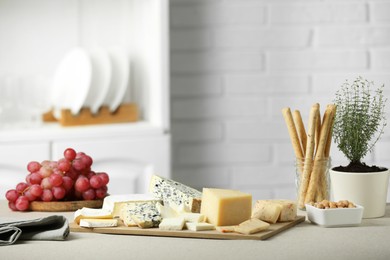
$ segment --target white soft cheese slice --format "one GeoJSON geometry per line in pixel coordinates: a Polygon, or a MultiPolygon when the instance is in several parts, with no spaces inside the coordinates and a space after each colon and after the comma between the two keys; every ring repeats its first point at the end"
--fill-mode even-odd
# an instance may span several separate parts
{"type": "Polygon", "coordinates": [[[78,224],[79,224],[81,219],[112,219],[112,216],[110,211],[104,209],[100,209],[90,208],[83,207],[83,208],[77,210],[74,214],[74,222],[78,224]]]}
{"type": "Polygon", "coordinates": [[[121,209],[126,203],[133,202],[138,202],[155,201],[156,199],[155,197],[150,194],[123,194],[119,195],[111,195],[104,198],[102,208],[111,212],[113,218],[118,218],[120,217],[121,209]]]}
{"type": "Polygon", "coordinates": [[[182,216],[186,222],[195,222],[197,223],[201,222],[205,222],[205,216],[203,214],[199,213],[191,213],[188,212],[180,214],[181,218],[182,216]]]}
{"type": "Polygon", "coordinates": [[[194,222],[188,222],[186,223],[186,227],[188,230],[195,231],[202,231],[211,230],[215,230],[215,226],[213,224],[202,222],[198,223],[194,222]]]}
{"type": "Polygon", "coordinates": [[[116,227],[118,224],[118,220],[116,219],[81,219],[80,222],[80,226],[83,227],[91,228],[108,227],[116,227]]]}
{"type": "Polygon", "coordinates": [[[178,217],[178,213],[172,207],[168,205],[163,205],[160,203],[156,203],[156,206],[160,214],[163,219],[168,218],[173,218],[178,217]]]}
{"type": "Polygon", "coordinates": [[[184,218],[178,217],[174,218],[163,218],[162,222],[159,225],[159,229],[164,230],[176,230],[174,231],[182,230],[184,226],[185,222],[184,218]]]}

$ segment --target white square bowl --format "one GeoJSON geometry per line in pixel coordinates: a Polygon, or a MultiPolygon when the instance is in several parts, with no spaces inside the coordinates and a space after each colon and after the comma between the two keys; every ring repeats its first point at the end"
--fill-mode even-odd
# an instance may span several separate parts
{"type": "Polygon", "coordinates": [[[316,207],[306,204],[306,210],[309,221],[323,227],[332,227],[355,226],[361,224],[364,209],[361,205],[356,205],[356,208],[338,208],[320,209],[316,207]]]}

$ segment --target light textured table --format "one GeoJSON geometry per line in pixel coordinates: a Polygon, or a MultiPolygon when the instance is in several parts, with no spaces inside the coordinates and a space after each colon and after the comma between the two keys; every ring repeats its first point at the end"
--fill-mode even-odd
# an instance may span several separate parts
{"type": "MultiPolygon", "coordinates": [[[[390,205],[388,205],[385,217],[374,219],[364,219],[361,225],[357,227],[331,228],[324,228],[311,224],[306,221],[265,241],[197,239],[137,236],[127,235],[111,235],[87,233],[71,233],[66,241],[20,241],[13,245],[0,247],[0,259],[4,260],[13,259],[130,259],[177,259],[186,260],[195,259],[199,260],[210,259],[335,259],[390,259],[390,205]]],[[[45,212],[13,212],[9,210],[5,201],[0,201],[0,217],[25,218],[26,217],[36,218],[53,214],[45,212]]],[[[73,212],[63,212],[58,214],[64,215],[72,222],[73,212]]]]}

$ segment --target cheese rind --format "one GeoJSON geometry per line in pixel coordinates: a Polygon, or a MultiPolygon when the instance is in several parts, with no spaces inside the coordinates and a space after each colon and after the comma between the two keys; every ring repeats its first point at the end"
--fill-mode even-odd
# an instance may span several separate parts
{"type": "Polygon", "coordinates": [[[120,217],[121,209],[126,203],[137,202],[156,201],[160,201],[156,199],[156,198],[149,194],[122,194],[118,195],[111,195],[104,198],[102,208],[111,212],[113,218],[118,218],[120,217]]]}
{"type": "Polygon", "coordinates": [[[81,219],[80,222],[80,227],[94,228],[103,227],[116,227],[118,224],[118,220],[116,219],[81,219]]]}
{"type": "Polygon", "coordinates": [[[183,204],[186,211],[191,212],[200,213],[201,201],[202,193],[197,190],[180,183],[157,175],[153,175],[150,182],[149,192],[154,196],[164,201],[164,205],[168,205],[174,208],[175,210],[180,208],[183,204]]]}
{"type": "Polygon", "coordinates": [[[188,222],[186,223],[186,227],[188,230],[195,231],[199,231],[214,230],[215,228],[216,227],[212,224],[203,222],[197,222],[199,223],[193,222],[188,222]]]}
{"type": "Polygon", "coordinates": [[[263,231],[269,228],[270,224],[266,222],[260,220],[256,218],[251,218],[253,219],[250,219],[241,223],[237,226],[234,229],[235,232],[243,234],[248,234],[246,235],[257,233],[261,231],[263,231]]]}
{"type": "Polygon", "coordinates": [[[141,228],[147,228],[158,227],[162,219],[160,214],[157,209],[156,202],[150,201],[148,202],[141,202],[127,203],[122,209],[121,217],[123,221],[126,226],[137,226],[141,228]]]}
{"type": "Polygon", "coordinates": [[[100,209],[90,208],[83,207],[83,208],[76,210],[74,214],[74,222],[78,224],[79,224],[81,219],[87,219],[85,218],[94,219],[112,219],[112,216],[110,211],[104,209],[100,209]]]}
{"type": "Polygon", "coordinates": [[[159,229],[164,230],[173,230],[178,231],[183,229],[185,222],[184,218],[180,217],[175,217],[177,218],[163,218],[162,222],[159,225],[159,229]]]}
{"type": "Polygon", "coordinates": [[[220,189],[216,189],[204,188],[203,190],[201,212],[206,217],[206,221],[217,226],[224,226],[237,225],[242,222],[247,220],[251,218],[252,204],[252,197],[250,194],[235,190],[220,189]]]}

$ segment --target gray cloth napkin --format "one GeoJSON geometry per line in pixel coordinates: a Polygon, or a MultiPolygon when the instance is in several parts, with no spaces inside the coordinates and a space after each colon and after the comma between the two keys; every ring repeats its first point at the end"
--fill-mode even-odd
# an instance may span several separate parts
{"type": "Polygon", "coordinates": [[[69,233],[69,225],[68,221],[65,217],[57,215],[52,216],[34,219],[30,219],[16,220],[11,221],[8,219],[0,219],[0,245],[9,245],[15,243],[18,239],[23,240],[65,240],[69,233]]]}

